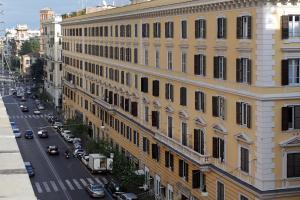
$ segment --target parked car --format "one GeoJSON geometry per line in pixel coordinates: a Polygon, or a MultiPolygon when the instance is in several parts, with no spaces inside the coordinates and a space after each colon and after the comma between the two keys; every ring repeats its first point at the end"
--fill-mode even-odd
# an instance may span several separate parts
{"type": "Polygon", "coordinates": [[[86,167],[88,165],[89,159],[89,155],[84,155],[81,157],[81,161],[86,167]]]}
{"type": "Polygon", "coordinates": [[[71,134],[65,134],[64,138],[68,143],[72,143],[74,138],[75,138],[75,136],[71,134]]]}
{"type": "Polygon", "coordinates": [[[71,131],[69,130],[64,130],[63,127],[58,127],[57,131],[58,130],[61,130],[60,133],[61,136],[65,138],[66,135],[71,134],[71,131]]]}
{"type": "Polygon", "coordinates": [[[37,110],[35,110],[34,109],[33,114],[38,115],[42,114],[41,113],[41,111],[37,110]]]}
{"type": "Polygon", "coordinates": [[[75,157],[80,157],[85,154],[85,151],[82,149],[75,149],[73,155],[75,157]]]}
{"type": "Polygon", "coordinates": [[[21,138],[22,135],[19,129],[18,128],[15,128],[14,127],[13,132],[15,136],[15,138],[21,138]]]}
{"type": "Polygon", "coordinates": [[[75,150],[78,149],[82,149],[82,144],[80,143],[74,143],[73,145],[75,150]]]}
{"type": "Polygon", "coordinates": [[[37,106],[38,110],[44,110],[46,108],[41,104],[40,104],[37,106]]]}
{"type": "Polygon", "coordinates": [[[58,129],[58,128],[63,126],[63,124],[61,122],[57,121],[55,121],[53,125],[53,128],[58,129]]]}
{"type": "Polygon", "coordinates": [[[33,139],[33,131],[31,130],[26,130],[24,135],[26,139],[33,139]]]}
{"type": "Polygon", "coordinates": [[[117,181],[113,180],[112,180],[108,183],[107,188],[107,190],[111,193],[113,197],[117,197],[120,193],[122,193],[121,187],[119,183],[117,181]]]}
{"type": "Polygon", "coordinates": [[[121,200],[137,200],[138,199],[137,195],[136,195],[133,193],[122,193],[116,197],[118,198],[116,199],[121,200]]]}
{"type": "Polygon", "coordinates": [[[16,125],[16,123],[14,122],[10,122],[12,129],[17,128],[16,125]]]}
{"type": "Polygon", "coordinates": [[[23,106],[21,109],[22,112],[29,112],[29,110],[27,106],[23,106]]]}
{"type": "Polygon", "coordinates": [[[22,102],[26,102],[26,100],[25,96],[22,96],[21,99],[22,102]]]}
{"type": "Polygon", "coordinates": [[[30,178],[31,177],[35,175],[34,168],[31,163],[32,162],[24,162],[25,167],[27,172],[30,178]]]}
{"type": "Polygon", "coordinates": [[[93,183],[94,184],[89,184],[86,186],[86,190],[91,197],[97,198],[101,198],[105,196],[105,194],[104,189],[102,185],[93,183]]]}
{"type": "Polygon", "coordinates": [[[58,155],[59,153],[58,147],[54,145],[50,146],[47,146],[47,150],[48,154],[53,155],[58,155]]]}
{"type": "Polygon", "coordinates": [[[40,138],[48,138],[48,131],[46,130],[39,130],[41,131],[37,131],[39,132],[37,133],[40,138]]]}
{"type": "Polygon", "coordinates": [[[77,143],[81,144],[82,141],[81,138],[75,137],[72,142],[73,142],[73,144],[77,143]]]}

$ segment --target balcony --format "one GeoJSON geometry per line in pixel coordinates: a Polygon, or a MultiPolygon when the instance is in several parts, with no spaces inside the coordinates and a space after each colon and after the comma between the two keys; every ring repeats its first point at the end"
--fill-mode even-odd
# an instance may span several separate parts
{"type": "Polygon", "coordinates": [[[98,98],[93,98],[93,101],[98,104],[106,108],[107,109],[109,110],[107,111],[114,111],[114,106],[106,102],[102,99],[98,98]]]}
{"type": "Polygon", "coordinates": [[[202,155],[192,149],[188,147],[183,145],[175,140],[164,135],[156,132],[155,135],[155,139],[160,142],[169,147],[170,147],[175,150],[179,153],[183,155],[186,159],[190,159],[194,162],[195,162],[199,165],[206,165],[210,164],[210,156],[206,155],[202,155]]]}
{"type": "Polygon", "coordinates": [[[68,80],[64,78],[63,80],[63,84],[64,84],[73,89],[74,89],[76,88],[75,83],[74,85],[72,81],[68,82],[70,81],[66,81],[68,80]]]}

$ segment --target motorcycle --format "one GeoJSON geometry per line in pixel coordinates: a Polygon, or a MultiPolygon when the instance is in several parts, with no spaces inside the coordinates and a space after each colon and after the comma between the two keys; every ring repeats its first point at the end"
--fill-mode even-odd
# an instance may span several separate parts
{"type": "Polygon", "coordinates": [[[67,160],[68,159],[70,158],[70,153],[69,152],[65,152],[65,156],[67,160]]]}

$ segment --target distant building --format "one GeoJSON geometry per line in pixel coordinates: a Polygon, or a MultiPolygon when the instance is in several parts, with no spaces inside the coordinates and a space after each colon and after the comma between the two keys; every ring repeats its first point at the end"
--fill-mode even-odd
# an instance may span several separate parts
{"type": "MultiPolygon", "coordinates": [[[[40,11],[40,29],[41,35],[43,35],[45,31],[43,26],[43,22],[49,20],[50,18],[54,16],[54,11],[50,8],[45,8],[41,10],[40,11]]],[[[44,39],[42,36],[40,39],[40,54],[43,54],[44,50],[44,46],[45,44],[44,39]]]]}
{"type": "Polygon", "coordinates": [[[39,57],[39,54],[33,53],[29,53],[31,54],[27,54],[20,56],[20,73],[24,75],[29,75],[31,71],[31,65],[36,62],[36,61],[39,57]]]}
{"type": "Polygon", "coordinates": [[[52,96],[53,102],[56,107],[57,108],[61,107],[62,103],[62,93],[61,95],[62,87],[62,70],[61,53],[62,49],[61,34],[61,27],[60,23],[62,20],[62,16],[51,16],[48,20],[44,20],[42,24],[43,30],[44,30],[41,39],[44,43],[43,50],[43,57],[45,61],[44,70],[44,87],[50,96],[52,96]]]}

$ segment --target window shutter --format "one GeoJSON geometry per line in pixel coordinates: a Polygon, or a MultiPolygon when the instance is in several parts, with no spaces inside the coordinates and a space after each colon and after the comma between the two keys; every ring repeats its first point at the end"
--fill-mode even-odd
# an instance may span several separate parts
{"type": "Polygon", "coordinates": [[[250,16],[248,16],[248,37],[246,38],[251,39],[252,35],[252,17],[250,16]]]}
{"type": "Polygon", "coordinates": [[[288,124],[289,115],[289,111],[288,107],[282,107],[282,117],[281,115],[282,121],[282,131],[288,130],[289,129],[288,124]]]}
{"type": "Polygon", "coordinates": [[[131,114],[136,117],[137,117],[138,113],[138,109],[137,102],[131,102],[131,114]]]}
{"type": "Polygon", "coordinates": [[[174,158],[173,154],[170,153],[170,165],[173,172],[174,169],[174,158]]]}
{"type": "Polygon", "coordinates": [[[226,39],[227,37],[227,18],[223,18],[223,38],[226,39]]]}
{"type": "Polygon", "coordinates": [[[153,127],[157,127],[157,111],[152,111],[152,125],[153,127]]]}
{"type": "Polygon", "coordinates": [[[247,105],[247,127],[250,128],[251,128],[251,106],[249,105],[247,105]]]}
{"type": "Polygon", "coordinates": [[[217,27],[218,29],[217,34],[217,38],[221,38],[221,32],[222,32],[221,28],[222,18],[218,18],[217,21],[217,27]]]}
{"type": "Polygon", "coordinates": [[[200,142],[199,139],[199,134],[200,130],[198,129],[194,129],[194,149],[195,151],[200,153],[199,142],[200,142]]]}
{"type": "Polygon", "coordinates": [[[215,56],[214,59],[214,78],[219,78],[219,57],[215,56]]]}
{"type": "Polygon", "coordinates": [[[174,93],[173,86],[171,83],[170,88],[170,96],[172,103],[174,100],[174,93]]]}
{"type": "Polygon", "coordinates": [[[214,117],[218,117],[219,116],[218,113],[219,115],[218,110],[218,97],[214,96],[212,98],[212,112],[214,117]]]}
{"type": "Polygon", "coordinates": [[[227,60],[225,56],[223,59],[224,64],[223,62],[223,80],[226,80],[227,78],[227,60]]]}
{"type": "Polygon", "coordinates": [[[294,129],[300,129],[300,106],[294,106],[294,129]]]}
{"type": "Polygon", "coordinates": [[[166,22],[165,25],[165,38],[168,38],[168,22],[166,22]]]}
{"type": "Polygon", "coordinates": [[[247,71],[248,83],[249,84],[251,84],[252,80],[251,81],[252,77],[252,73],[251,75],[252,68],[252,64],[250,59],[247,60],[248,64],[247,62],[248,66],[247,71]]]}
{"type": "Polygon", "coordinates": [[[169,99],[169,84],[166,84],[165,87],[165,98],[168,99],[169,99]]]}
{"type": "Polygon", "coordinates": [[[206,76],[206,56],[203,55],[203,76],[206,76]]]}
{"type": "Polygon", "coordinates": [[[282,32],[282,39],[288,39],[289,37],[289,16],[287,15],[283,16],[281,16],[281,24],[282,28],[281,26],[282,32]]]}
{"type": "Polygon", "coordinates": [[[242,36],[241,32],[242,34],[242,18],[241,17],[237,17],[237,22],[236,26],[237,30],[236,31],[237,35],[237,39],[241,39],[241,34],[242,36]]]}
{"type": "Polygon", "coordinates": [[[236,102],[236,123],[240,125],[241,125],[241,103],[240,102],[236,102]]]}
{"type": "Polygon", "coordinates": [[[199,75],[200,74],[199,65],[199,55],[194,55],[194,73],[195,75],[199,75]]]}
{"type": "Polygon", "coordinates": [[[200,110],[199,102],[200,94],[199,96],[200,92],[198,91],[196,91],[195,94],[195,110],[200,110]]]}
{"type": "Polygon", "coordinates": [[[180,90],[180,105],[185,106],[186,106],[187,102],[186,97],[187,99],[187,89],[185,87],[181,87],[180,90]]]}
{"type": "Polygon", "coordinates": [[[218,138],[214,137],[213,138],[213,156],[214,158],[218,158],[219,156],[219,152],[218,149],[219,151],[218,146],[218,138]]]}
{"type": "Polygon", "coordinates": [[[179,160],[179,176],[182,177],[183,177],[183,160],[179,160]]]}
{"type": "Polygon", "coordinates": [[[196,20],[195,23],[195,38],[199,38],[199,20],[196,20]]]}
{"type": "Polygon", "coordinates": [[[204,155],[204,132],[200,130],[199,132],[200,136],[200,154],[204,155]]]}
{"type": "Polygon", "coordinates": [[[159,81],[158,80],[154,80],[153,83],[153,89],[152,87],[153,92],[152,90],[153,96],[158,97],[159,95],[159,81]]]}
{"type": "Polygon", "coordinates": [[[203,38],[206,38],[206,20],[203,20],[203,38]]]}
{"type": "Polygon", "coordinates": [[[152,144],[152,159],[157,159],[157,144],[152,144]]]}
{"type": "Polygon", "coordinates": [[[188,163],[184,163],[185,165],[185,169],[184,167],[185,171],[184,170],[186,180],[188,183],[189,177],[189,167],[188,163]]]}
{"type": "Polygon", "coordinates": [[[220,156],[222,163],[224,160],[224,140],[222,139],[219,140],[220,146],[220,156]]]}
{"type": "Polygon", "coordinates": [[[169,167],[170,165],[169,159],[170,153],[167,151],[165,151],[165,167],[169,167]]]}
{"type": "Polygon", "coordinates": [[[146,152],[146,139],[147,138],[143,137],[143,151],[146,152]]]}
{"type": "Polygon", "coordinates": [[[241,59],[236,59],[236,82],[239,82],[237,83],[241,82],[241,59]]]}
{"type": "Polygon", "coordinates": [[[205,96],[203,92],[200,93],[201,101],[201,106],[202,112],[205,112],[205,96]]]}
{"type": "Polygon", "coordinates": [[[171,33],[170,37],[173,38],[174,36],[174,24],[175,23],[171,22],[171,31],[170,29],[171,33]]]}
{"type": "Polygon", "coordinates": [[[160,39],[161,35],[161,23],[158,23],[158,36],[160,39]]]}
{"type": "Polygon", "coordinates": [[[282,60],[281,63],[281,81],[282,85],[288,85],[289,83],[289,67],[288,60],[282,60]]]}
{"type": "Polygon", "coordinates": [[[195,188],[200,188],[200,170],[192,170],[192,186],[195,190],[195,188]]]}

